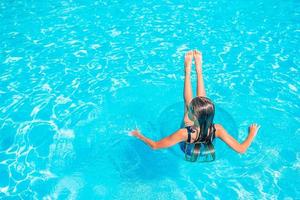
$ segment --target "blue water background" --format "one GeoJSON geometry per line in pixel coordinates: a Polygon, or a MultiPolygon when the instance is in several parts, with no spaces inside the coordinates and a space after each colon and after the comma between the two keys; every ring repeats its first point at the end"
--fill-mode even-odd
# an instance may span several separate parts
{"type": "MultiPolygon", "coordinates": [[[[0,1],[0,198],[11,199],[223,199],[300,199],[300,176],[300,94],[300,2],[295,0],[233,1],[217,0],[203,1],[31,1],[0,1]],[[156,140],[171,133],[179,127],[183,112],[182,98],[183,84],[183,55],[189,49],[200,49],[203,53],[203,72],[207,94],[217,105],[217,118],[230,133],[240,141],[246,139],[248,126],[254,122],[261,124],[261,129],[246,154],[240,155],[228,148],[220,140],[216,141],[216,162],[203,164],[185,162],[177,147],[154,151],[127,133],[137,126],[147,136],[156,140]]],[[[195,90],[195,72],[192,77],[195,90]]]]}

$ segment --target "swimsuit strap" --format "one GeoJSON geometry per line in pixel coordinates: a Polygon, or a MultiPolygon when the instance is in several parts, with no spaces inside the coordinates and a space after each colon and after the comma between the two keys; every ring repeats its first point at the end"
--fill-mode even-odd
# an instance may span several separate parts
{"type": "Polygon", "coordinates": [[[190,143],[191,143],[191,133],[195,130],[193,130],[192,126],[188,126],[184,128],[188,129],[187,130],[188,132],[188,137],[187,142],[190,143]]]}
{"type": "Polygon", "coordinates": [[[212,124],[212,128],[213,128],[211,137],[211,141],[213,141],[215,138],[215,133],[216,131],[215,124],[212,124]]]}
{"type": "Polygon", "coordinates": [[[211,141],[209,142],[213,142],[213,141],[215,137],[215,132],[216,130],[214,124],[212,124],[210,128],[210,131],[208,135],[207,134],[207,139],[211,141]]]}
{"type": "Polygon", "coordinates": [[[215,137],[215,132],[216,130],[214,124],[211,124],[210,129],[210,131],[204,140],[203,144],[204,143],[213,142],[213,141],[215,137]]]}

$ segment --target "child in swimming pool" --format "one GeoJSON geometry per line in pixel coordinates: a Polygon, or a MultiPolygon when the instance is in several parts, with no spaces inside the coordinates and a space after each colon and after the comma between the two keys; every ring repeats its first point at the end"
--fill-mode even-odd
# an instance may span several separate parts
{"type": "Polygon", "coordinates": [[[182,128],[178,130],[174,133],[158,141],[154,141],[146,137],[138,130],[131,131],[131,134],[144,142],[154,150],[163,148],[167,148],[180,142],[181,148],[185,154],[188,161],[196,161],[199,156],[200,155],[206,152],[210,153],[214,161],[214,153],[213,142],[215,138],[219,138],[227,144],[232,149],[239,153],[245,153],[256,135],[260,127],[258,124],[250,124],[247,138],[241,143],[236,140],[223,128],[221,124],[214,124],[213,122],[215,110],[215,107],[211,100],[206,96],[202,74],[202,56],[201,52],[194,50],[186,53],[184,63],[185,68],[184,91],[184,114],[182,128]],[[190,76],[193,57],[195,62],[197,77],[197,90],[196,88],[197,97],[193,98],[190,76]],[[189,144],[193,144],[192,149],[189,144]]]}

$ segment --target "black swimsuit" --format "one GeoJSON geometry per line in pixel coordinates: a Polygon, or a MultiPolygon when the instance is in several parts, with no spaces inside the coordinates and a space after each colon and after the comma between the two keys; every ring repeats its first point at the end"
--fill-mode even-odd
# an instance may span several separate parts
{"type": "Polygon", "coordinates": [[[193,145],[191,142],[191,133],[194,132],[194,128],[193,130],[192,126],[186,126],[188,127],[184,127],[187,129],[188,133],[188,137],[187,141],[183,141],[179,143],[181,144],[179,144],[181,149],[185,154],[186,151],[186,154],[190,156],[192,155],[193,145]],[[187,144],[187,148],[186,146],[187,144]]]}
{"type": "MultiPolygon", "coordinates": [[[[185,153],[190,156],[192,155],[194,146],[194,141],[192,144],[191,141],[191,132],[192,134],[195,130],[193,126],[186,126],[188,127],[184,127],[187,129],[188,133],[188,137],[187,141],[184,141],[179,143],[181,150],[185,153]]],[[[213,126],[212,135],[211,133],[209,134],[211,138],[210,137],[211,143],[215,137],[215,130],[216,130],[214,126],[213,124],[213,126]]],[[[202,144],[201,146],[203,146],[202,144]]]]}

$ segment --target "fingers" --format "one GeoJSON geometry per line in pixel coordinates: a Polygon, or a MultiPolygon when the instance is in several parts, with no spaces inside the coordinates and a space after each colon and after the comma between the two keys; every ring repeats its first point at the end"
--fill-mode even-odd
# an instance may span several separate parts
{"type": "Polygon", "coordinates": [[[257,124],[258,123],[254,123],[250,125],[250,128],[256,128],[258,131],[260,129],[261,125],[257,124]]]}
{"type": "Polygon", "coordinates": [[[262,125],[257,125],[257,130],[259,130],[261,126],[262,125]]]}
{"type": "Polygon", "coordinates": [[[134,130],[130,132],[131,137],[132,136],[136,136],[136,137],[140,134],[138,130],[134,130]]]}
{"type": "Polygon", "coordinates": [[[259,126],[261,126],[256,123],[253,123],[249,126],[257,126],[255,127],[259,126]]]}

